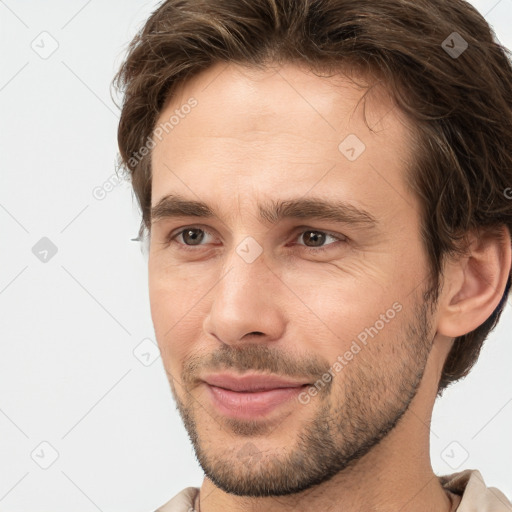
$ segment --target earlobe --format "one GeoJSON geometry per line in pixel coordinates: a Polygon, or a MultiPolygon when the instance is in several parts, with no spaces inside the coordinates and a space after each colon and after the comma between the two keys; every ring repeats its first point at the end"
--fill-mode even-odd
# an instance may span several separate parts
{"type": "Polygon", "coordinates": [[[438,333],[454,338],[469,333],[485,322],[492,314],[500,302],[502,298],[510,276],[512,257],[511,236],[505,225],[500,231],[481,231],[470,236],[470,247],[467,255],[455,261],[451,261],[447,264],[445,272],[445,285],[439,300],[438,333]]]}

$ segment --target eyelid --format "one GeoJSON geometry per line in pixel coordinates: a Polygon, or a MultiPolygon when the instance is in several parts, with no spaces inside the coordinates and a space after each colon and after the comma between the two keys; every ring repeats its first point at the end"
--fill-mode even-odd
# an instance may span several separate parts
{"type": "MultiPolygon", "coordinates": [[[[183,227],[182,227],[172,231],[167,235],[166,236],[166,242],[171,242],[178,236],[185,232],[186,230],[191,229],[199,229],[205,233],[210,234],[208,235],[214,236],[212,232],[204,226],[200,225],[188,225],[183,227]]],[[[189,247],[195,247],[193,246],[186,246],[189,247]]],[[[183,245],[185,244],[181,244],[179,245],[183,245]]]]}
{"type": "MultiPolygon", "coordinates": [[[[329,249],[331,245],[336,245],[336,242],[347,242],[349,239],[345,235],[333,232],[327,230],[303,225],[295,228],[293,232],[293,237],[294,241],[299,235],[309,231],[322,233],[335,239],[335,243],[328,244],[325,246],[314,247],[309,247],[303,244],[293,244],[298,245],[306,249],[314,252],[318,252],[329,249]]],[[[202,247],[202,244],[196,246],[183,244],[184,243],[175,242],[175,239],[189,229],[199,229],[205,233],[214,236],[213,233],[201,225],[189,225],[177,229],[170,232],[166,239],[166,243],[170,244],[174,242],[188,250],[194,250],[195,247],[202,247]]]]}
{"type": "Polygon", "coordinates": [[[349,240],[345,235],[324,229],[320,228],[316,228],[309,226],[298,226],[293,232],[294,236],[310,231],[313,232],[319,232],[325,234],[334,238],[338,240],[349,240]]]}

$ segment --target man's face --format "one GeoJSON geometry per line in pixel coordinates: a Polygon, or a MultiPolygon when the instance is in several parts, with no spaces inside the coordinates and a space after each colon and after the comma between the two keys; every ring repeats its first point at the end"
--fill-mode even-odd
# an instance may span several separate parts
{"type": "Polygon", "coordinates": [[[255,496],[289,494],[326,480],[370,451],[397,423],[416,394],[436,331],[422,294],[427,290],[428,264],[421,242],[418,204],[405,183],[406,170],[413,160],[408,126],[377,88],[358,104],[365,91],[344,78],[322,78],[293,65],[260,72],[226,64],[214,66],[189,81],[163,110],[156,127],[169,123],[157,132],[152,157],[152,207],[161,204],[153,223],[149,259],[149,283],[152,317],[159,347],[177,405],[206,476],[226,492],[255,496]],[[215,214],[198,216],[199,208],[168,216],[178,202],[163,204],[166,196],[205,203],[215,214]],[[314,214],[323,203],[345,205],[344,218],[314,214]],[[268,378],[251,382],[239,378],[248,374],[268,378]],[[294,209],[290,207],[292,201],[309,201],[294,209]],[[270,376],[286,380],[277,384],[270,376]]]}

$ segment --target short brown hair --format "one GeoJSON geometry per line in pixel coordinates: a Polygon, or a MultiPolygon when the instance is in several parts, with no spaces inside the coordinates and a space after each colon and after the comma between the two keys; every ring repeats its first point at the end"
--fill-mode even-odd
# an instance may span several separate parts
{"type": "MultiPolygon", "coordinates": [[[[493,31],[476,9],[462,0],[260,0],[167,0],[158,7],[130,44],[128,54],[113,83],[124,95],[118,133],[121,164],[131,175],[133,188],[142,213],[139,238],[150,229],[151,185],[151,158],[133,158],[151,135],[164,104],[180,84],[217,62],[230,62],[256,67],[271,63],[302,63],[314,70],[339,70],[351,65],[381,79],[399,108],[408,116],[417,135],[415,142],[416,161],[407,178],[421,205],[422,237],[431,268],[431,286],[424,298],[435,305],[439,292],[444,258],[448,255],[464,254],[467,233],[484,229],[512,228],[512,202],[506,191],[512,187],[512,69],[509,50],[499,44],[493,31]],[[459,54],[449,51],[459,48],[459,54]]],[[[478,357],[484,340],[497,323],[507,300],[512,278],[510,274],[501,303],[489,318],[474,331],[456,338],[444,366],[438,389],[439,395],[447,385],[468,374],[478,357]]]]}

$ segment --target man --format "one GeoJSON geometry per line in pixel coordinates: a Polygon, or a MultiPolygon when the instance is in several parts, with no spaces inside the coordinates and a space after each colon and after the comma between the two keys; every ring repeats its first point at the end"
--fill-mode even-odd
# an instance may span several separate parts
{"type": "Polygon", "coordinates": [[[149,288],[154,329],[173,394],[205,476],[201,489],[187,488],[158,510],[165,511],[453,511],[512,511],[508,498],[496,488],[488,488],[477,469],[439,477],[433,473],[429,456],[429,427],[434,400],[451,383],[466,375],[476,360],[483,341],[499,319],[511,285],[512,202],[506,191],[512,182],[512,66],[482,17],[463,0],[232,0],[170,0],[160,5],[134,40],[115,83],[125,92],[119,129],[119,146],[143,214],[140,235],[149,234],[149,288]]]}

